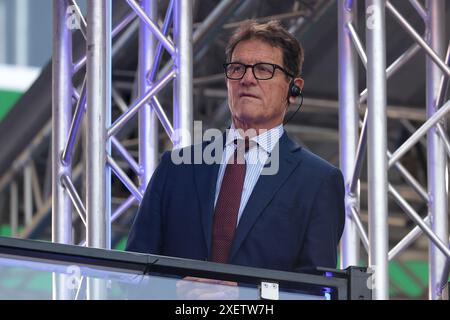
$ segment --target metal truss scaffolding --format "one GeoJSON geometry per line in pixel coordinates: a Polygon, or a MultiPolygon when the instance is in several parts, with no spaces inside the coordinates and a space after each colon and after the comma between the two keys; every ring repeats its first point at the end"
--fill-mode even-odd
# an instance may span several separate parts
{"type": "MultiPolygon", "coordinates": [[[[170,2],[162,30],[158,27],[156,1],[144,0],[139,3],[134,0],[126,0],[140,22],[139,37],[139,96],[115,121],[111,120],[111,62],[112,38],[117,31],[111,29],[111,0],[88,1],[87,16],[85,20],[75,1],[63,0],[53,0],[54,16],[53,99],[52,150],[53,162],[53,204],[52,217],[54,242],[72,244],[72,215],[71,210],[73,205],[86,227],[86,246],[111,249],[111,223],[134,202],[142,200],[142,195],[157,163],[158,140],[157,117],[161,122],[172,140],[174,129],[187,134],[179,134],[173,146],[180,147],[190,144],[192,126],[192,10],[190,1],[175,0],[170,2]],[[80,128],[80,122],[86,112],[86,203],[84,204],[74,187],[71,177],[71,156],[74,140],[80,128]],[[139,161],[138,164],[115,136],[135,114],[139,114],[139,161]],[[86,40],[86,57],[73,64],[71,52],[71,26],[68,20],[71,12],[75,12],[80,29],[86,40]],[[130,192],[130,196],[115,212],[111,212],[111,170],[130,192]],[[173,80],[174,112],[173,127],[157,99],[157,93],[171,82],[173,80]],[[136,186],[112,156],[111,148],[116,148],[139,177],[139,186],[136,186]],[[172,66],[161,77],[157,77],[157,68],[163,49],[169,53],[173,61],[172,66]],[[77,95],[72,85],[72,77],[80,68],[86,63],[86,74],[81,92],[77,95]],[[77,103],[72,117],[72,97],[74,91],[77,103]],[[168,36],[169,26],[173,19],[173,40],[168,36]]],[[[105,290],[94,280],[87,283],[88,293],[91,298],[101,298],[105,290]]],[[[57,284],[65,279],[55,279],[56,290],[64,287],[57,284]]],[[[65,297],[66,292],[62,289],[55,296],[65,297]]]]}
{"type": "Polygon", "coordinates": [[[425,9],[420,2],[411,0],[411,4],[423,19],[426,28],[425,37],[420,36],[408,22],[388,0],[366,0],[366,18],[364,24],[366,32],[366,44],[365,49],[356,31],[357,23],[356,1],[339,0],[339,83],[341,162],[346,184],[346,226],[341,245],[342,252],[341,267],[358,264],[360,251],[359,246],[361,240],[369,256],[369,265],[374,272],[372,284],[375,299],[389,299],[388,262],[394,259],[423,233],[429,238],[429,299],[441,299],[448,276],[448,266],[450,255],[448,244],[448,191],[447,158],[450,154],[449,139],[445,132],[445,117],[450,109],[450,101],[443,101],[450,74],[449,62],[450,44],[445,55],[445,1],[427,0],[425,9]],[[427,55],[426,66],[426,104],[427,121],[411,135],[407,141],[391,154],[387,147],[386,110],[386,92],[387,80],[419,50],[424,50],[427,55]],[[386,68],[385,12],[389,13],[416,43],[386,68]],[[417,143],[426,133],[427,139],[428,192],[400,162],[401,157],[417,143]],[[416,225],[398,244],[389,250],[388,245],[388,195],[390,195],[416,225]],[[390,167],[395,167],[403,178],[421,197],[428,204],[428,215],[424,220],[389,182],[387,173],[390,167]],[[359,177],[367,149],[369,226],[367,233],[362,224],[359,213],[359,177]],[[367,89],[359,93],[357,85],[357,59],[358,55],[366,69],[367,89]],[[363,121],[359,118],[358,107],[367,100],[367,107],[363,121]],[[361,130],[358,138],[358,126],[361,130]]]}

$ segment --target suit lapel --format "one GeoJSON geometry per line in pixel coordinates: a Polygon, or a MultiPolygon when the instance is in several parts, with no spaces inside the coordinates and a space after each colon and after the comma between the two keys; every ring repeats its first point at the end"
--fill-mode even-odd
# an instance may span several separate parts
{"type": "MultiPolygon", "coordinates": [[[[202,227],[206,245],[208,257],[211,250],[212,228],[214,209],[214,205],[216,186],[217,178],[220,166],[220,163],[208,164],[203,163],[194,165],[194,173],[197,193],[198,193],[202,227]]],[[[213,149],[216,150],[223,148],[224,142],[224,136],[222,136],[222,141],[218,141],[219,139],[204,145],[201,151],[203,151],[206,146],[212,144],[219,144],[213,149]]]]}
{"type": "Polygon", "coordinates": [[[294,169],[298,166],[301,161],[293,152],[301,148],[296,144],[287,136],[285,131],[279,141],[279,170],[277,174],[271,175],[261,175],[258,180],[246,205],[237,228],[233,242],[229,259],[231,262],[248,233],[256,221],[258,217],[273,198],[275,194],[284,183],[294,169]]]}

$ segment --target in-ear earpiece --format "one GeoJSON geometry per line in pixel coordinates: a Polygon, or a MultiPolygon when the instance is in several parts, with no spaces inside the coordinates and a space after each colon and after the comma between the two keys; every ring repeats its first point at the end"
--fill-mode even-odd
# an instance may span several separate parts
{"type": "Polygon", "coordinates": [[[295,98],[299,96],[301,100],[299,105],[295,112],[290,116],[288,120],[283,123],[285,125],[292,119],[299,110],[301,107],[303,103],[303,97],[302,90],[299,86],[295,85],[294,81],[291,81],[290,86],[289,84],[288,99],[288,104],[289,102],[289,98],[291,97],[295,97],[295,98]]]}
{"type": "Polygon", "coordinates": [[[296,85],[295,84],[292,80],[289,87],[289,97],[297,97],[301,95],[302,93],[302,91],[300,87],[296,85]]]}

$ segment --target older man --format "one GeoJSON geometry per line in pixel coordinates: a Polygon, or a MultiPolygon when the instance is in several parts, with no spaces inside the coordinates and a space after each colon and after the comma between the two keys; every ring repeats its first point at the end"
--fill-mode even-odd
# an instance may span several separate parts
{"type": "MultiPolygon", "coordinates": [[[[303,59],[303,51],[297,40],[275,20],[262,25],[249,21],[237,30],[230,39],[226,53],[228,61],[224,65],[231,116],[231,125],[220,145],[219,163],[187,163],[175,164],[169,152],[165,153],[149,184],[130,233],[127,250],[155,254],[290,271],[310,271],[318,267],[337,267],[337,246],[344,227],[344,187],[341,171],[292,141],[283,129],[283,120],[290,102],[300,95],[304,81],[300,76],[303,59]],[[264,173],[265,169],[275,163],[276,170],[264,173]]],[[[183,148],[182,152],[189,154],[195,147],[183,148]]],[[[204,151],[212,142],[206,142],[201,147],[204,151]]]]}

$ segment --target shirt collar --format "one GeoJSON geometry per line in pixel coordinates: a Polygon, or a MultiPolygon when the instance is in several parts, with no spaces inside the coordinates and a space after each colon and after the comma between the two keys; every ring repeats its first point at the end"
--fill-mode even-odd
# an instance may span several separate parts
{"type": "MultiPolygon", "coordinates": [[[[284,131],[283,125],[281,124],[256,136],[251,138],[250,140],[256,142],[257,145],[263,149],[268,153],[271,153],[276,144],[282,135],[284,131]]],[[[239,130],[235,129],[233,122],[228,130],[227,128],[228,132],[226,139],[226,146],[233,144],[236,139],[241,140],[244,138],[240,134],[239,130]]]]}

